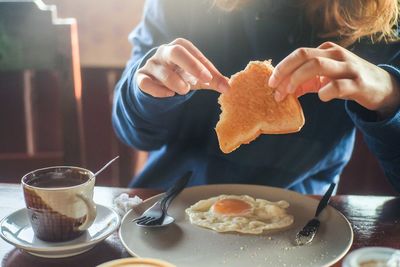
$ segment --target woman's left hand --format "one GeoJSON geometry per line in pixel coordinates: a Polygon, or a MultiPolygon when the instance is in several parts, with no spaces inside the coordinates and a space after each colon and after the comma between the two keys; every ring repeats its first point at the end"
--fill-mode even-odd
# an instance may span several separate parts
{"type": "Polygon", "coordinates": [[[336,44],[329,42],[325,42],[317,48],[300,48],[291,53],[276,66],[269,80],[269,87],[276,88],[275,95],[275,101],[281,101],[289,94],[294,94],[298,97],[307,93],[317,92],[321,100],[326,102],[336,98],[353,100],[369,110],[377,111],[383,117],[391,114],[400,107],[400,85],[393,76],[383,69],[361,58],[344,48],[336,44]]]}

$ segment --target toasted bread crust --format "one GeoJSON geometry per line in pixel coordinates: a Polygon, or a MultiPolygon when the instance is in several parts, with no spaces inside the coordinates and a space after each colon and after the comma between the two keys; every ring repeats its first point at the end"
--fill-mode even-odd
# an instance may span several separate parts
{"type": "Polygon", "coordinates": [[[304,115],[300,104],[297,98],[292,95],[288,95],[284,101],[277,103],[274,99],[274,89],[268,87],[267,83],[273,69],[270,61],[251,61],[244,70],[237,73],[232,76],[229,82],[231,87],[229,91],[220,95],[218,101],[221,106],[222,113],[220,115],[220,119],[216,126],[216,130],[219,142],[220,148],[224,153],[229,153],[235,150],[242,144],[247,144],[254,140],[261,134],[283,134],[297,132],[301,129],[304,124],[304,115]]]}

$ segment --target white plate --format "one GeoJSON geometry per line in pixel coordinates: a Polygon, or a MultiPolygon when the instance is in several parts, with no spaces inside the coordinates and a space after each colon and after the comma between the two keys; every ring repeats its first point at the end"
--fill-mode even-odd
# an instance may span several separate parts
{"type": "Polygon", "coordinates": [[[138,227],[130,221],[139,215],[161,196],[156,196],[145,201],[123,217],[119,233],[122,243],[131,255],[142,257],[158,258],[179,266],[186,266],[195,267],[200,266],[301,266],[330,266],[343,257],[349,249],[353,240],[353,234],[350,224],[342,214],[332,207],[328,206],[320,215],[321,226],[313,242],[309,245],[299,247],[294,244],[295,234],[314,216],[318,201],[295,192],[277,188],[253,185],[210,185],[187,188],[172,202],[168,213],[175,218],[175,223],[164,228],[151,229],[138,227]],[[295,221],[293,226],[288,230],[282,232],[268,233],[259,236],[230,233],[219,233],[190,224],[189,220],[185,214],[185,209],[196,202],[219,194],[233,194],[237,195],[246,194],[256,198],[262,198],[273,201],[284,200],[288,201],[290,205],[288,212],[294,216],[295,221]]]}
{"type": "Polygon", "coordinates": [[[97,215],[95,220],[93,223],[85,233],[79,237],[70,241],[62,242],[45,242],[35,237],[27,213],[27,209],[21,209],[2,219],[0,223],[0,236],[9,243],[29,253],[40,257],[53,258],[59,258],[73,256],[88,251],[115,231],[120,226],[120,219],[117,213],[110,208],[97,204],[97,215]]]}

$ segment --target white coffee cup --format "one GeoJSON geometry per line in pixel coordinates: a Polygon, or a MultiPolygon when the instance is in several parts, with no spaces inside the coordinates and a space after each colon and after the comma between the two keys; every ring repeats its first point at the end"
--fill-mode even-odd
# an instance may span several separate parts
{"type": "Polygon", "coordinates": [[[56,166],[35,170],[25,175],[21,180],[28,214],[35,236],[42,240],[56,242],[71,240],[79,236],[91,226],[96,216],[96,206],[93,200],[93,196],[95,181],[95,176],[91,171],[82,168],[66,166],[56,166]]]}

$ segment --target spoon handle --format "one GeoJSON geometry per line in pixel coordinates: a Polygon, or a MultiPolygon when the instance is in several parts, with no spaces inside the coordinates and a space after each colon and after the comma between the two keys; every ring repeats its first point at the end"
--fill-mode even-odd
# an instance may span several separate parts
{"type": "Polygon", "coordinates": [[[118,156],[116,157],[111,160],[106,164],[99,170],[93,175],[96,176],[99,174],[105,169],[112,163],[117,159],[120,157],[118,156]]]}

